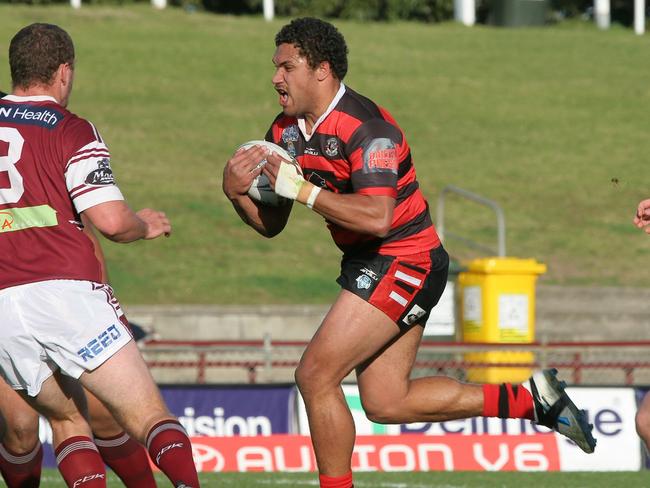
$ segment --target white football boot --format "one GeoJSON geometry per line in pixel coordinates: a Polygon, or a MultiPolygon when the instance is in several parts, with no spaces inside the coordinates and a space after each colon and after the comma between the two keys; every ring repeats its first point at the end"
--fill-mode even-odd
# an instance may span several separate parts
{"type": "Polygon", "coordinates": [[[585,411],[577,408],[565,391],[566,383],[557,379],[557,369],[546,369],[536,373],[529,379],[530,389],[534,403],[534,414],[536,423],[550,428],[569,438],[586,453],[593,453],[596,445],[596,441],[592,434],[593,425],[588,424],[585,411]]]}

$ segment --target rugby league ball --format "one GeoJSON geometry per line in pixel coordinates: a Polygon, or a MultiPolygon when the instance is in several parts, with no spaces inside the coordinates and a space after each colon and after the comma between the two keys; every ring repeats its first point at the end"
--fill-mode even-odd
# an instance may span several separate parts
{"type": "MultiPolygon", "coordinates": [[[[248,191],[248,195],[254,200],[268,206],[278,206],[285,205],[291,201],[275,193],[266,175],[262,173],[254,179],[248,191]]],[[[294,158],[284,149],[278,145],[264,140],[251,140],[239,146],[237,150],[242,149],[247,149],[256,145],[262,146],[270,153],[275,153],[287,161],[294,161],[294,158]]],[[[265,164],[268,160],[264,159],[255,168],[259,168],[265,164]]]]}

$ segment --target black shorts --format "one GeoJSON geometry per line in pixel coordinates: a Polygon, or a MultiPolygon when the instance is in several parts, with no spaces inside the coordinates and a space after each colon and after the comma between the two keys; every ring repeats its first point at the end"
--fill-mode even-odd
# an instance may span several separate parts
{"type": "Polygon", "coordinates": [[[438,302],[447,283],[449,256],[442,246],[428,252],[398,257],[375,254],[368,254],[348,257],[344,257],[341,264],[341,274],[336,281],[341,287],[353,293],[385,313],[401,328],[407,328],[415,324],[425,325],[432,309],[438,302]]]}

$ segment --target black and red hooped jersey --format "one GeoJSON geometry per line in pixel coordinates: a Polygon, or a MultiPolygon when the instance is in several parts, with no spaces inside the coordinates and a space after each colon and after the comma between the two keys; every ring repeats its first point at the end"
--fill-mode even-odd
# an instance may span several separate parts
{"type": "Polygon", "coordinates": [[[422,252],[440,246],[440,241],[432,222],[427,203],[420,191],[408,144],[403,133],[390,114],[386,110],[342,84],[341,88],[329,108],[316,124],[310,136],[305,134],[303,120],[281,114],[277,117],[266,135],[266,139],[283,147],[297,159],[307,180],[323,189],[342,194],[352,193],[389,196],[396,199],[393,221],[388,235],[382,239],[346,229],[329,221],[328,226],[335,242],[346,254],[369,252],[398,256],[422,252]]]}
{"type": "Polygon", "coordinates": [[[55,279],[70,279],[101,282],[101,267],[95,255],[93,243],[81,230],[80,213],[86,209],[106,201],[123,199],[122,194],[115,184],[110,165],[110,152],[92,124],[66,110],[51,97],[43,96],[21,97],[9,95],[0,99],[0,289],[32,282],[55,279]]]}

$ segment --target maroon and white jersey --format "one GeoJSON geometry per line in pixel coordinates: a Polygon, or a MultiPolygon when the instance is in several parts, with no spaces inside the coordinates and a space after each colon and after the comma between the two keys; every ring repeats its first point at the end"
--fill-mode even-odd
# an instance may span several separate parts
{"type": "Polygon", "coordinates": [[[55,279],[87,280],[101,283],[101,267],[95,255],[92,242],[82,231],[80,213],[88,208],[108,201],[123,200],[123,196],[115,184],[110,165],[110,153],[93,125],[62,107],[51,96],[23,97],[8,95],[0,99],[0,289],[27,283],[55,279]]]}
{"type": "Polygon", "coordinates": [[[403,133],[393,118],[384,108],[341,84],[340,89],[327,110],[314,125],[311,135],[306,133],[304,119],[278,115],[267,134],[266,139],[281,146],[297,159],[307,180],[325,190],[345,194],[352,193],[388,196],[396,199],[393,220],[388,235],[382,239],[350,230],[331,222],[328,226],[334,241],[346,256],[371,252],[394,256],[410,255],[427,251],[441,245],[431,219],[428,205],[419,188],[409,146],[403,133]]]}

